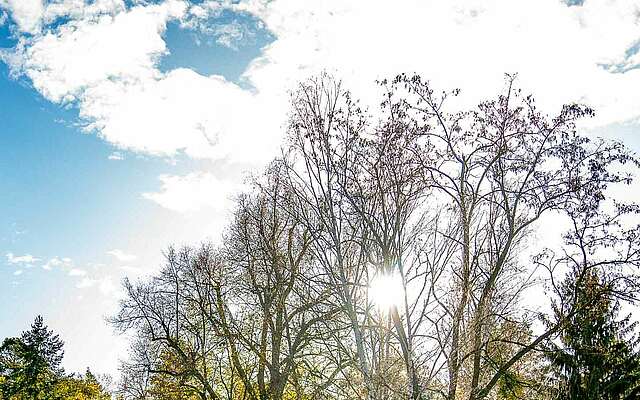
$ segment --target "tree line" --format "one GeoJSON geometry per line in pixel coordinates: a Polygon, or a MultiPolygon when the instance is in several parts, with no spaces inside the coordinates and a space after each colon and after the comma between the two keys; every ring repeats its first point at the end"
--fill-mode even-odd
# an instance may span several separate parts
{"type": "Polygon", "coordinates": [[[248,182],[250,189],[237,197],[233,214],[220,242],[166,249],[165,262],[154,277],[139,282],[124,281],[125,296],[110,324],[134,337],[127,361],[123,362],[116,396],[124,399],[193,400],[334,399],[631,399],[640,398],[640,366],[634,322],[620,310],[637,299],[640,261],[638,205],[613,197],[609,188],[632,184],[640,161],[619,142],[590,138],[578,133],[576,123],[595,114],[591,108],[577,104],[566,105],[553,117],[539,112],[532,96],[524,96],[508,75],[503,93],[467,111],[450,111],[459,91],[437,92],[419,76],[402,75],[378,83],[384,95],[377,109],[365,109],[339,81],[325,74],[301,83],[292,96],[287,133],[281,155],[248,182]],[[568,227],[559,241],[542,248],[535,239],[542,223],[568,227]]]}

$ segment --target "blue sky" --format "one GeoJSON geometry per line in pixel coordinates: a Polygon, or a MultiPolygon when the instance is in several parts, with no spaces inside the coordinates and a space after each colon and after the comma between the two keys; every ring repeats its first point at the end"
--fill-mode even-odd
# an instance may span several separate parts
{"type": "Polygon", "coordinates": [[[375,79],[403,72],[419,72],[443,88],[460,87],[467,106],[500,92],[504,72],[518,71],[520,86],[537,95],[540,106],[553,112],[564,102],[583,101],[596,108],[598,117],[582,128],[591,135],[621,139],[636,151],[640,149],[640,2],[592,1],[566,3],[554,0],[481,2],[477,1],[372,3],[361,2],[209,1],[158,0],[154,2],[107,0],[0,0],[0,181],[3,185],[0,206],[0,304],[10,305],[0,308],[0,337],[18,334],[39,314],[67,340],[65,366],[72,371],[90,366],[100,372],[115,372],[118,358],[125,356],[126,340],[114,335],[103,319],[117,307],[119,281],[127,276],[136,279],[151,274],[161,261],[161,250],[169,244],[192,243],[217,238],[224,225],[230,202],[247,172],[256,171],[278,152],[288,105],[288,93],[299,80],[324,70],[336,73],[358,95],[375,104],[375,79]]]}
{"type": "MultiPolygon", "coordinates": [[[[128,267],[153,268],[160,260],[161,250],[170,243],[187,242],[181,234],[154,235],[162,238],[149,237],[149,233],[176,227],[181,230],[187,219],[144,198],[141,193],[157,191],[160,186],[158,176],[164,174],[183,174],[198,165],[215,164],[210,160],[194,160],[177,154],[165,157],[123,150],[93,134],[82,131],[83,123],[75,106],[52,103],[42,96],[25,76],[13,76],[7,63],[0,63],[0,179],[5,186],[0,200],[1,220],[0,239],[3,261],[0,270],[0,303],[13,305],[0,310],[0,337],[14,335],[26,328],[35,315],[44,314],[55,329],[72,332],[72,337],[81,337],[94,331],[95,323],[104,325],[102,319],[106,314],[104,304],[98,304],[95,316],[72,327],[57,326],[67,313],[94,314],[89,308],[102,299],[86,300],[87,295],[77,288],[80,279],[86,276],[114,276],[112,283],[117,286],[123,274],[109,272],[123,262],[107,253],[114,249],[148,252],[148,258],[138,254],[128,267]],[[71,259],[72,265],[61,271],[46,271],[41,267],[54,257],[71,259]],[[39,260],[32,263],[10,263],[8,253],[18,257],[30,255],[39,260]],[[86,275],[68,276],[71,269],[86,271],[86,275]]],[[[218,74],[231,81],[240,82],[240,75],[271,37],[258,28],[250,41],[233,48],[217,43],[214,36],[180,27],[178,22],[171,22],[163,35],[170,53],[161,59],[158,65],[160,71],[169,71],[176,68],[190,68],[204,75],[218,74]]],[[[16,29],[10,20],[0,27],[0,46],[8,48],[16,44],[16,29]]],[[[240,14],[236,17],[226,14],[217,19],[220,24],[238,20],[253,25],[252,19],[240,14]]],[[[67,347],[74,347],[74,343],[67,339],[67,347]]],[[[84,368],[79,364],[72,364],[71,368],[84,368]]]]}

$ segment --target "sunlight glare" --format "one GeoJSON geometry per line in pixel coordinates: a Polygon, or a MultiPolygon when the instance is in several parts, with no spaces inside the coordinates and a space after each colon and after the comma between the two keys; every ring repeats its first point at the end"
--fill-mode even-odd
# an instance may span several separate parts
{"type": "Polygon", "coordinates": [[[369,286],[369,298],[380,310],[387,311],[394,305],[398,306],[402,304],[403,300],[403,285],[400,276],[396,274],[379,274],[374,277],[369,286]]]}

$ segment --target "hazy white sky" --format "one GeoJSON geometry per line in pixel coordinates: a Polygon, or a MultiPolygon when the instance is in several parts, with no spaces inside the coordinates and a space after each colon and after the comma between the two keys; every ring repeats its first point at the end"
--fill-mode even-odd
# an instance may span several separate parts
{"type": "Polygon", "coordinates": [[[374,80],[405,72],[418,72],[440,89],[462,88],[462,106],[470,106],[501,91],[505,72],[518,72],[518,85],[535,94],[542,109],[552,112],[566,102],[581,101],[595,107],[598,116],[583,127],[594,134],[624,139],[634,150],[640,150],[640,1],[487,0],[419,1],[282,1],[0,0],[0,157],[0,176],[6,178],[9,196],[0,201],[1,249],[6,259],[0,270],[0,300],[14,306],[0,309],[0,336],[12,335],[26,328],[37,312],[67,340],[65,365],[71,370],[82,370],[88,365],[100,372],[113,372],[126,345],[106,325],[102,318],[115,310],[120,278],[144,276],[158,267],[163,246],[215,238],[223,227],[230,195],[239,188],[244,171],[254,171],[277,154],[287,114],[288,92],[298,81],[325,69],[342,78],[347,86],[372,105],[378,100],[374,80]]]}

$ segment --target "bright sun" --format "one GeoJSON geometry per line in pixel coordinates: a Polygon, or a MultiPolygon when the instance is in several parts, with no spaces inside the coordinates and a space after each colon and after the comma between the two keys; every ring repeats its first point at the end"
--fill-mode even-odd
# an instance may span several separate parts
{"type": "Polygon", "coordinates": [[[385,311],[389,310],[394,305],[398,306],[402,304],[403,300],[403,290],[404,290],[400,276],[396,274],[382,274],[375,275],[369,286],[369,298],[380,310],[385,311]]]}

